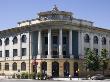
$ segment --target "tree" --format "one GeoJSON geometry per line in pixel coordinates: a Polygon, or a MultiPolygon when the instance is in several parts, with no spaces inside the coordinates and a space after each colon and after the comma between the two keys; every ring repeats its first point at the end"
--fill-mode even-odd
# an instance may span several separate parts
{"type": "Polygon", "coordinates": [[[100,65],[102,69],[103,73],[104,76],[104,71],[107,69],[108,65],[108,51],[106,49],[102,49],[100,59],[100,65]]]}
{"type": "Polygon", "coordinates": [[[99,68],[99,62],[98,55],[93,51],[89,48],[88,47],[85,51],[85,59],[86,69],[89,69],[91,71],[97,71],[99,68]]]}

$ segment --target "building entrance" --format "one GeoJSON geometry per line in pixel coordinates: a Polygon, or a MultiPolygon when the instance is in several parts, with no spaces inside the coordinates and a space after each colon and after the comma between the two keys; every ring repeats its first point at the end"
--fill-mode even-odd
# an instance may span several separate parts
{"type": "Polygon", "coordinates": [[[69,62],[64,62],[64,77],[69,77],[70,72],[69,68],[70,70],[70,67],[69,62]]]}
{"type": "Polygon", "coordinates": [[[78,66],[78,62],[74,62],[74,77],[78,77],[78,71],[79,73],[78,66]]]}
{"type": "Polygon", "coordinates": [[[59,63],[57,62],[52,62],[52,77],[59,77],[59,63]]]}
{"type": "Polygon", "coordinates": [[[42,73],[44,76],[47,75],[47,62],[42,62],[41,65],[41,69],[42,73]]]}

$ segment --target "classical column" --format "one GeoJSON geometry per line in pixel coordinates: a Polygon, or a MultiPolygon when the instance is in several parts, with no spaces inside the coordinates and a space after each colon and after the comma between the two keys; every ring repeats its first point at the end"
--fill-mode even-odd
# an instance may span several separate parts
{"type": "Polygon", "coordinates": [[[69,52],[70,58],[73,58],[72,51],[72,30],[70,28],[69,33],[69,52]]]}
{"type": "Polygon", "coordinates": [[[51,29],[48,29],[48,58],[51,58],[51,29]]]}
{"type": "Polygon", "coordinates": [[[41,58],[42,50],[42,39],[41,34],[41,30],[39,30],[38,33],[38,53],[37,58],[41,58]]]}
{"type": "Polygon", "coordinates": [[[60,29],[59,32],[59,57],[62,58],[63,57],[62,48],[62,29],[60,29]]]}

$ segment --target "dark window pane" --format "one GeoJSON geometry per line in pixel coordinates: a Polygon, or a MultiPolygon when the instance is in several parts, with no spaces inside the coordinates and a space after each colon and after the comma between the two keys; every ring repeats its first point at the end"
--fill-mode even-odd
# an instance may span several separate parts
{"type": "Polygon", "coordinates": [[[84,42],[89,43],[90,39],[88,34],[86,34],[84,38],[84,42]]]}
{"type": "Polygon", "coordinates": [[[0,71],[2,67],[1,66],[2,66],[0,62],[0,69],[0,71]]]}
{"type": "Polygon", "coordinates": [[[27,63],[23,62],[21,64],[21,71],[25,71],[26,69],[26,64],[27,63]]]}
{"type": "Polygon", "coordinates": [[[0,47],[2,44],[2,40],[0,38],[0,47]]]}
{"type": "Polygon", "coordinates": [[[13,44],[16,44],[18,41],[17,37],[14,37],[13,40],[13,44]]]}
{"type": "Polygon", "coordinates": [[[63,37],[63,44],[66,44],[67,42],[67,41],[66,37],[63,37]]]}
{"type": "Polygon", "coordinates": [[[26,56],[26,48],[22,48],[22,56],[26,56]]]}
{"type": "Polygon", "coordinates": [[[7,70],[8,72],[9,68],[9,63],[5,63],[5,70],[7,70]]]}
{"type": "Polygon", "coordinates": [[[13,64],[13,67],[12,67],[15,72],[17,69],[17,63],[15,61],[13,64]]]}
{"type": "Polygon", "coordinates": [[[21,39],[23,43],[24,42],[25,44],[26,40],[26,35],[23,35],[21,39]]]}
{"type": "Polygon", "coordinates": [[[48,44],[48,37],[45,37],[45,44],[48,44]]]}
{"type": "Polygon", "coordinates": [[[58,40],[58,37],[57,36],[53,36],[53,44],[57,44],[58,40]]]}
{"type": "Polygon", "coordinates": [[[94,52],[97,56],[98,54],[98,49],[94,48],[94,52]]]}
{"type": "Polygon", "coordinates": [[[5,45],[8,45],[9,43],[9,38],[6,38],[5,43],[5,45]]]}
{"type": "Polygon", "coordinates": [[[93,38],[94,44],[98,44],[98,37],[96,36],[94,36],[94,40],[93,38]]]}
{"type": "Polygon", "coordinates": [[[15,55],[16,57],[18,53],[17,50],[17,49],[13,49],[13,58],[15,55]]]}
{"type": "Polygon", "coordinates": [[[0,51],[0,57],[2,57],[2,51],[0,51]]]}
{"type": "Polygon", "coordinates": [[[106,45],[106,38],[104,36],[102,39],[102,45],[106,45]]]}
{"type": "Polygon", "coordinates": [[[9,57],[9,50],[5,50],[5,57],[9,57]]]}
{"type": "Polygon", "coordinates": [[[48,51],[45,51],[45,55],[48,55],[48,51]]]}

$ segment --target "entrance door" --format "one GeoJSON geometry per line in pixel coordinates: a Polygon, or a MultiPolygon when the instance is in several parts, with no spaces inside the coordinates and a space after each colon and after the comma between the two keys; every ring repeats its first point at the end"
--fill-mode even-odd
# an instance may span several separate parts
{"type": "Polygon", "coordinates": [[[64,77],[69,77],[70,71],[70,67],[69,62],[64,62],[64,77]]]}
{"type": "Polygon", "coordinates": [[[78,77],[78,62],[74,62],[74,77],[78,77]]]}
{"type": "Polygon", "coordinates": [[[52,62],[52,77],[59,77],[59,63],[57,62],[52,62]]]}
{"type": "Polygon", "coordinates": [[[44,76],[45,74],[46,76],[47,66],[47,62],[42,62],[41,65],[41,70],[44,76]]]}

